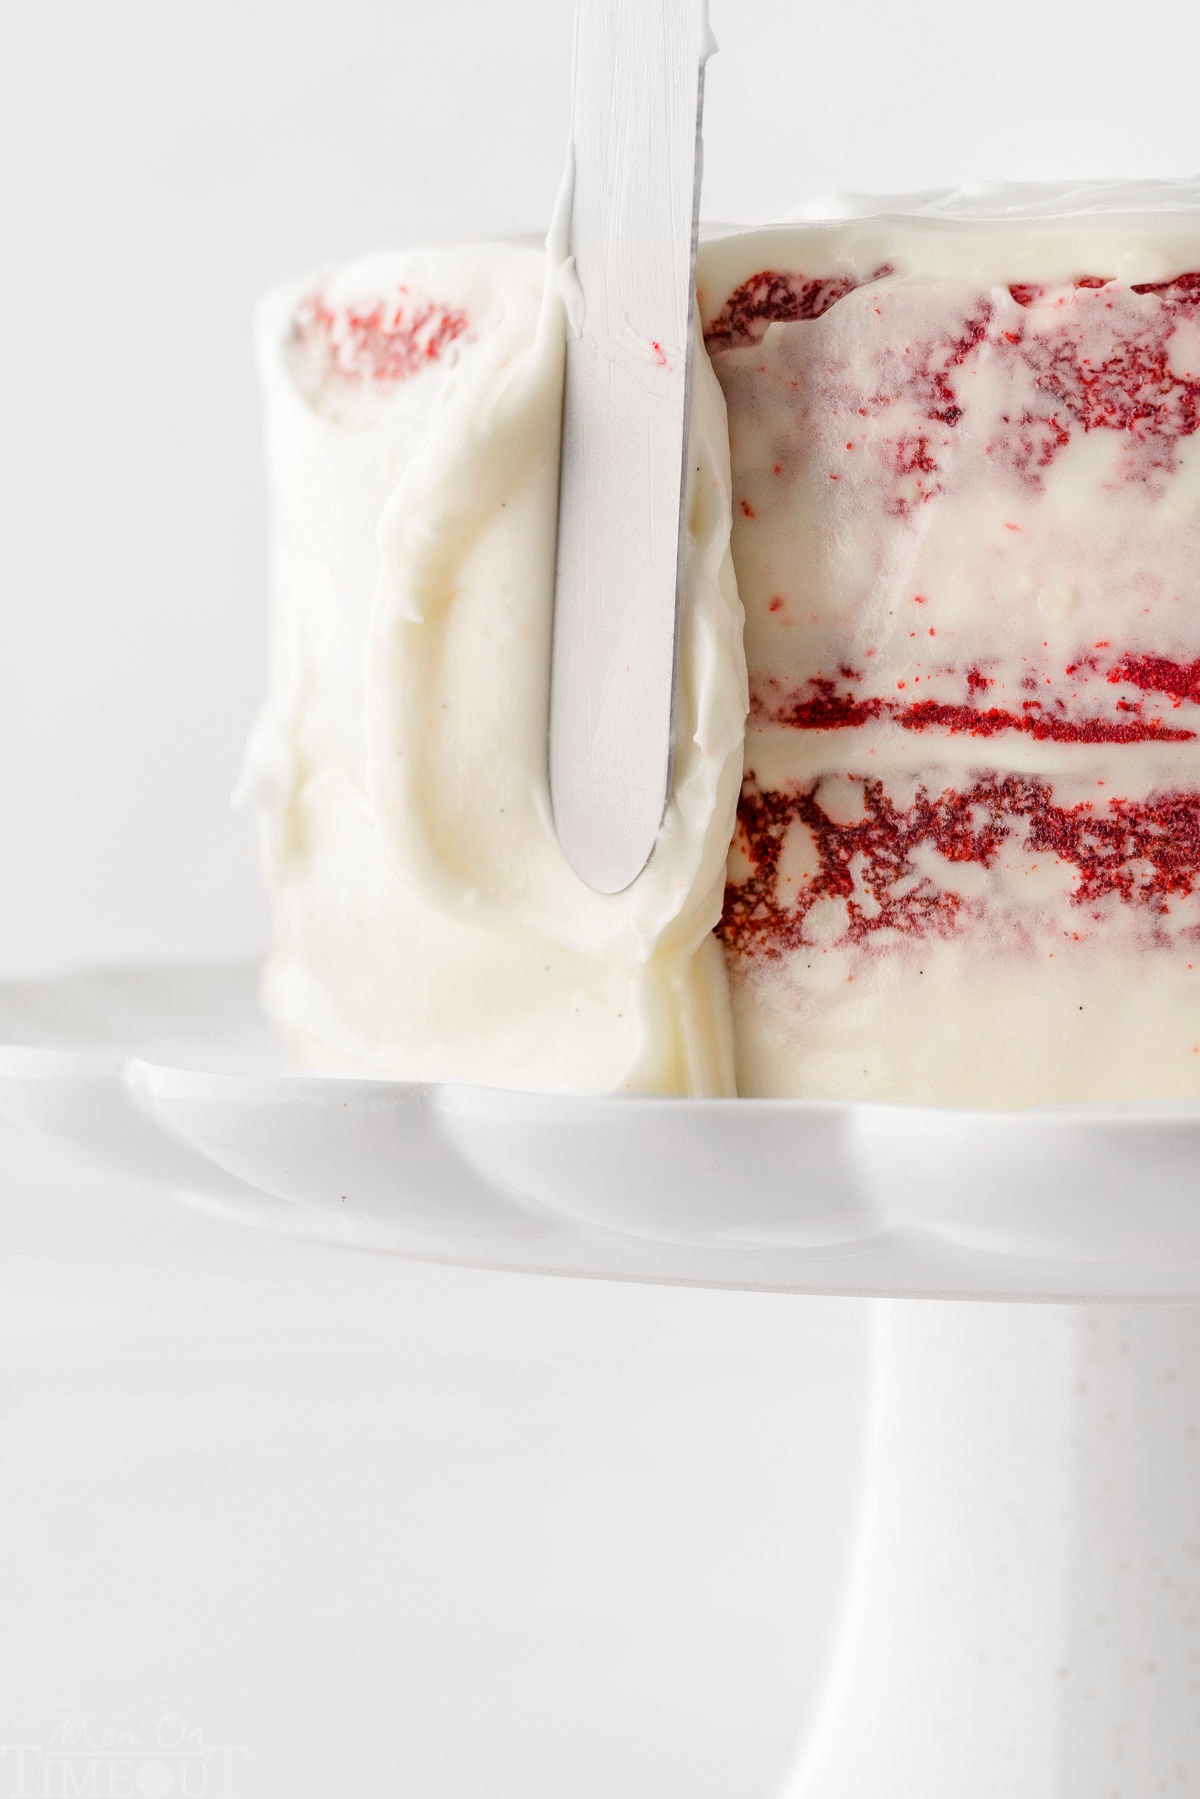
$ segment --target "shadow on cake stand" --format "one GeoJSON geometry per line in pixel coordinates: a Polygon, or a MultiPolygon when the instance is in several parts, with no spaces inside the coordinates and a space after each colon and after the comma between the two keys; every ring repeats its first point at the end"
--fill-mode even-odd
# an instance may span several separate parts
{"type": "Polygon", "coordinates": [[[873,1376],[862,1422],[864,1474],[845,1528],[845,1594],[823,1691],[785,1792],[788,1799],[1093,1799],[1200,1791],[1200,1305],[1200,1250],[1200,1103],[989,1114],[818,1102],[590,1098],[285,1074],[255,1008],[252,969],[203,967],[104,971],[0,987],[0,1112],[110,1169],[242,1222],[364,1249],[475,1267],[597,1278],[869,1297],[873,1376]]]}

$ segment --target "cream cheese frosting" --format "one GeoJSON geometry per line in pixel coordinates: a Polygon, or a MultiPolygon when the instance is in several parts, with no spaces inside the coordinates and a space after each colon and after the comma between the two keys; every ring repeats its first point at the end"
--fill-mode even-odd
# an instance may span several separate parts
{"type": "Polygon", "coordinates": [[[258,797],[275,924],[264,993],[304,1067],[575,1090],[816,1095],[987,1104],[1189,1093],[1200,1089],[1200,736],[1200,274],[1200,192],[1189,183],[854,200],[832,218],[707,235],[697,273],[707,352],[696,352],[676,781],[662,839],[645,874],[626,895],[596,896],[566,866],[549,821],[545,750],[563,321],[559,267],[531,245],[481,245],[376,256],[292,286],[266,303],[260,328],[274,531],[271,690],[249,754],[248,787],[258,797]]]}
{"type": "Polygon", "coordinates": [[[375,257],[284,291],[266,303],[260,328],[275,544],[271,694],[252,743],[247,781],[260,803],[274,926],[264,994],[303,1066],[550,1088],[706,1093],[732,1092],[732,1044],[723,956],[715,937],[740,777],[746,691],[741,612],[729,554],[729,472],[724,400],[701,353],[694,390],[675,782],[661,837],[646,873],[625,895],[597,896],[572,873],[553,836],[545,764],[563,326],[559,288],[538,248],[484,245],[375,257]]]}

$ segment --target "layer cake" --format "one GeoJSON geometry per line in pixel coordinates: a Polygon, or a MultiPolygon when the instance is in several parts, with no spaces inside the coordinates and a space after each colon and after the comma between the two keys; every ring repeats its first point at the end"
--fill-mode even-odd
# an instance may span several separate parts
{"type": "Polygon", "coordinates": [[[262,337],[276,534],[273,687],[251,760],[263,811],[276,932],[265,990],[301,1058],[312,1066],[505,1084],[1010,1105],[1189,1094],[1200,1090],[1200,445],[1200,195],[1164,185],[881,203],[848,217],[710,235],[700,250],[700,304],[676,789],[660,849],[633,890],[608,900],[584,890],[557,853],[546,800],[544,758],[562,319],[553,272],[531,246],[486,246],[374,258],[289,289],[265,309],[262,337]]]}

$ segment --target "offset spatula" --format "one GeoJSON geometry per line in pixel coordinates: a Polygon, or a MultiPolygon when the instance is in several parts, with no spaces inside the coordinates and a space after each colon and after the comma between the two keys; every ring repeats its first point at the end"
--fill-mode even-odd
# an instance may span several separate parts
{"type": "Polygon", "coordinates": [[[652,855],[670,786],[701,156],[700,131],[704,62],[709,46],[705,0],[580,0],[576,28],[570,250],[578,283],[567,336],[550,716],[550,786],[558,840],[576,872],[595,890],[613,894],[631,885],[652,855]]]}

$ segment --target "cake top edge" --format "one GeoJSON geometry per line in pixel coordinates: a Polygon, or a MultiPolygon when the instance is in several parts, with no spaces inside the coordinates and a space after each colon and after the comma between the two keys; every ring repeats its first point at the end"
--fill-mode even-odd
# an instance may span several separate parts
{"type": "Polygon", "coordinates": [[[1160,178],[1109,178],[1022,182],[993,182],[893,193],[852,190],[813,198],[799,207],[790,222],[821,223],[880,217],[930,220],[1020,222],[1042,218],[1052,220],[1100,215],[1184,212],[1200,209],[1200,173],[1182,177],[1160,178]]]}
{"type": "MultiPolygon", "coordinates": [[[[860,222],[931,222],[996,224],[1200,213],[1200,173],[1189,177],[981,183],[934,189],[888,192],[850,190],[811,198],[785,218],[756,220],[710,220],[701,222],[700,235],[705,242],[809,226],[835,226],[860,222]]],[[[272,284],[275,292],[294,295],[344,267],[386,270],[396,257],[521,253],[541,255],[545,236],[534,232],[514,232],[463,239],[430,237],[399,245],[380,244],[349,259],[332,259],[298,280],[294,276],[272,284]]]]}

